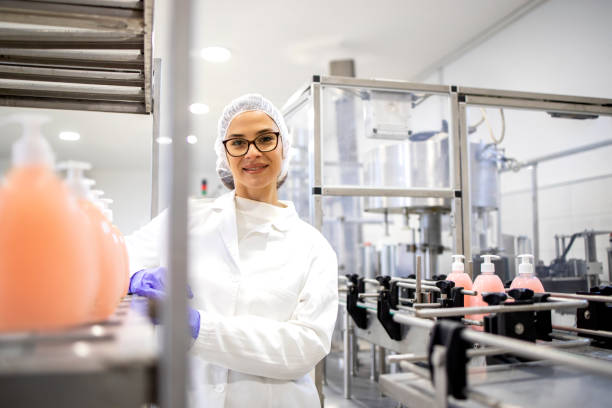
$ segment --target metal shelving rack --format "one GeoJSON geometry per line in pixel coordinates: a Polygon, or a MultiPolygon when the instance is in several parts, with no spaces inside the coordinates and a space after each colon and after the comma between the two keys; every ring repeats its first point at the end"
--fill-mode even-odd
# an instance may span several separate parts
{"type": "Polygon", "coordinates": [[[152,109],[152,38],[153,0],[0,0],[0,106],[66,109],[132,113],[150,113],[152,109]]]}
{"type": "MultiPolygon", "coordinates": [[[[154,114],[153,139],[159,134],[159,83],[160,61],[156,60],[155,87],[152,49],[153,0],[0,0],[0,106],[143,114],[154,114]]],[[[170,353],[167,343],[159,351],[153,324],[147,313],[151,313],[151,306],[146,299],[128,296],[121,303],[112,317],[104,321],[50,333],[9,333],[0,335],[0,405],[4,406],[133,407],[159,402],[168,392],[159,389],[171,375],[160,363],[161,357],[170,353]]],[[[153,141],[153,175],[157,174],[157,144],[153,141]]],[[[171,383],[178,394],[184,393],[184,384],[171,383]]],[[[186,373],[186,360],[178,358],[178,363],[186,373]]],[[[153,195],[156,200],[157,180],[153,178],[153,195]]],[[[168,403],[164,406],[186,406],[168,403]]]]}

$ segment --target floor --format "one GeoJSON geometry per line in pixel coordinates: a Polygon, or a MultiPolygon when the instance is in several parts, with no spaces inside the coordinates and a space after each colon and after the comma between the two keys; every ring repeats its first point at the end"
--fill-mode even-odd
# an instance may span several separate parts
{"type": "Polygon", "coordinates": [[[359,353],[359,360],[360,364],[357,376],[352,377],[351,393],[352,399],[344,399],[343,382],[343,360],[342,352],[333,352],[328,356],[326,364],[326,377],[327,383],[324,387],[325,401],[325,408],[398,408],[397,402],[380,394],[377,383],[370,380],[370,358],[369,351],[363,351],[359,353]]]}

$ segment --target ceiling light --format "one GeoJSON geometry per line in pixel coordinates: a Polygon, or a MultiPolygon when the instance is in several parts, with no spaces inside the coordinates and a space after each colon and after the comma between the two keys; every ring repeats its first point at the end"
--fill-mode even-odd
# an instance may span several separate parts
{"type": "Polygon", "coordinates": [[[157,143],[164,145],[170,144],[172,143],[172,139],[168,137],[163,136],[156,138],[157,143]]]}
{"type": "Polygon", "coordinates": [[[228,61],[231,57],[231,53],[227,48],[214,46],[212,47],[206,47],[201,50],[200,55],[203,59],[209,62],[219,63],[228,61]]]}
{"type": "Polygon", "coordinates": [[[76,132],[68,131],[62,131],[64,132],[60,132],[59,137],[61,140],[68,141],[76,141],[80,139],[80,134],[76,132]]]}
{"type": "Polygon", "coordinates": [[[205,104],[201,103],[194,103],[189,106],[189,108],[190,112],[197,115],[205,114],[209,112],[209,106],[205,104]]]}
{"type": "Polygon", "coordinates": [[[198,140],[196,136],[194,135],[188,135],[187,137],[187,141],[189,144],[193,144],[197,143],[198,140]]]}

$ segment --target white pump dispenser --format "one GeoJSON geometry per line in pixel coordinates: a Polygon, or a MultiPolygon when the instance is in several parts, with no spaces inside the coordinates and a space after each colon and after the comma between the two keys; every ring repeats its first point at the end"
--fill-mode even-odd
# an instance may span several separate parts
{"type": "Polygon", "coordinates": [[[91,201],[92,198],[90,188],[95,182],[95,181],[84,178],[84,172],[92,169],[91,164],[85,162],[71,161],[58,163],[57,168],[60,170],[66,170],[66,176],[65,182],[73,194],[78,198],[86,199],[91,201]]]}
{"type": "Polygon", "coordinates": [[[23,128],[22,137],[15,142],[12,146],[12,158],[13,166],[18,167],[32,165],[44,165],[52,168],[55,159],[51,148],[41,131],[42,125],[50,120],[48,116],[36,114],[15,114],[8,117],[2,124],[7,123],[16,122],[21,124],[23,128]]]}
{"type": "Polygon", "coordinates": [[[451,271],[454,272],[464,272],[465,267],[464,266],[464,259],[465,259],[464,255],[456,254],[458,255],[452,255],[453,261],[451,267],[451,271]]]}
{"type": "Polygon", "coordinates": [[[496,260],[501,258],[499,256],[490,254],[485,254],[487,255],[481,255],[481,258],[485,259],[484,260],[484,261],[481,265],[481,273],[484,274],[494,274],[495,272],[495,267],[493,263],[491,261],[492,259],[496,260]]]}
{"type": "Polygon", "coordinates": [[[519,265],[519,274],[524,275],[533,275],[534,271],[533,266],[533,262],[534,256],[530,254],[523,254],[516,256],[522,261],[519,265]],[[532,260],[532,262],[527,262],[528,258],[532,260]]]}

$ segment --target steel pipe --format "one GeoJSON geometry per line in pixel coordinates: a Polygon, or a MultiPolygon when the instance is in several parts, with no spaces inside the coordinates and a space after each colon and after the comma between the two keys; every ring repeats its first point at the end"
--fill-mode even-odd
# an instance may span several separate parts
{"type": "MultiPolygon", "coordinates": [[[[606,376],[612,378],[612,363],[584,356],[579,356],[560,351],[546,346],[538,346],[534,344],[523,341],[488,333],[480,332],[473,330],[462,330],[462,338],[467,341],[484,345],[501,348],[512,354],[522,357],[537,360],[545,360],[564,365],[588,372],[606,376]]],[[[422,328],[429,329],[433,328],[434,322],[417,317],[413,317],[402,313],[394,313],[393,320],[399,323],[422,328]]]]}
{"type": "Polygon", "coordinates": [[[598,330],[593,330],[566,326],[556,325],[552,325],[552,328],[558,330],[573,332],[589,335],[599,336],[601,337],[612,338],[612,332],[608,331],[598,330]]]}
{"type": "Polygon", "coordinates": [[[418,317],[444,317],[489,313],[503,313],[525,311],[534,311],[551,310],[567,308],[583,308],[588,306],[588,302],[583,300],[577,300],[575,301],[557,301],[524,305],[503,305],[476,307],[466,307],[448,308],[439,310],[421,311],[417,312],[418,317]]]}
{"type": "MultiPolygon", "coordinates": [[[[440,292],[440,290],[438,287],[427,285],[420,285],[421,289],[424,291],[440,292]]],[[[400,287],[411,289],[417,289],[418,285],[414,284],[399,282],[398,282],[397,286],[400,287]]],[[[417,297],[418,299],[418,294],[417,297]]]]}

